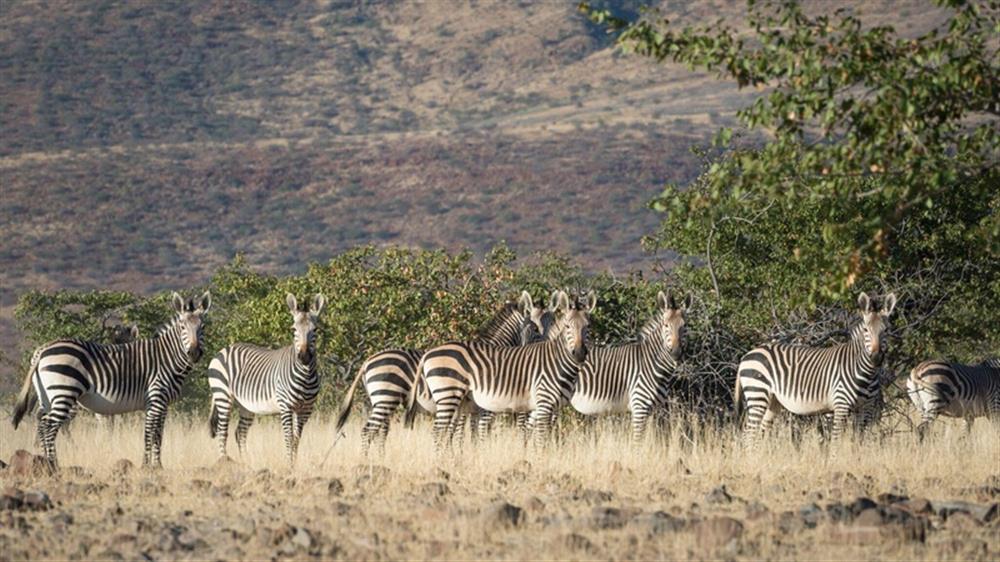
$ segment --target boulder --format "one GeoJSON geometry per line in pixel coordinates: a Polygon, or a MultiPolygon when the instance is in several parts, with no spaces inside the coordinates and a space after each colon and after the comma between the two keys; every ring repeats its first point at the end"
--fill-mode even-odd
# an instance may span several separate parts
{"type": "Polygon", "coordinates": [[[693,528],[696,539],[699,544],[707,548],[717,548],[729,546],[739,541],[744,531],[744,526],[742,522],[736,519],[729,517],[714,517],[696,523],[693,528]]]}

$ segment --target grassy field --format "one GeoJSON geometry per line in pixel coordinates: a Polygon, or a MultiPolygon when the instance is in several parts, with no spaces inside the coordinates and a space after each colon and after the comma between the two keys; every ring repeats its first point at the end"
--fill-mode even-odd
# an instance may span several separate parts
{"type": "MultiPolygon", "coordinates": [[[[335,446],[332,422],[320,419],[306,427],[299,462],[293,470],[286,467],[277,421],[264,419],[251,430],[247,456],[233,463],[219,463],[204,420],[169,419],[165,438],[164,471],[121,470],[122,458],[138,464],[141,458],[141,427],[137,416],[110,430],[90,418],[76,421],[70,437],[59,437],[63,473],[58,477],[17,477],[1,471],[4,487],[46,491],[55,505],[46,511],[0,510],[0,559],[49,558],[173,558],[512,559],[910,559],[998,559],[1000,518],[981,509],[997,502],[1000,491],[1000,447],[995,428],[981,421],[968,436],[960,424],[941,423],[921,447],[908,432],[873,442],[847,440],[828,449],[810,432],[796,448],[789,444],[788,428],[779,429],[757,451],[742,451],[729,431],[686,434],[675,425],[638,446],[630,444],[624,420],[609,420],[564,430],[558,443],[540,451],[522,445],[515,429],[500,428],[486,442],[465,445],[457,455],[435,455],[428,423],[391,431],[384,456],[368,463],[361,453],[358,419],[354,419],[335,446]],[[955,513],[946,506],[957,500],[972,502],[971,514],[955,513]],[[857,498],[871,498],[878,506],[866,504],[857,498]]],[[[6,423],[0,426],[0,454],[6,460],[18,448],[32,449],[33,426],[15,431],[6,423]]]]}

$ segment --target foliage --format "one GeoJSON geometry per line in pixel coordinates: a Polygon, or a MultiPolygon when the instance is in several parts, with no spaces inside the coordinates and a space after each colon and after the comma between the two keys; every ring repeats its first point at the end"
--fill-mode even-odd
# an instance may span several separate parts
{"type": "MultiPolygon", "coordinates": [[[[723,24],[677,29],[649,14],[626,21],[606,10],[580,5],[594,22],[605,25],[625,51],[717,72],[741,86],[768,91],[737,115],[746,127],[766,130],[770,140],[757,150],[736,150],[710,164],[693,193],[669,186],[654,206],[668,215],[665,227],[681,231],[674,237],[692,241],[724,228],[739,229],[759,212],[761,229],[775,227],[786,234],[815,233],[817,239],[806,243],[768,244],[749,249],[759,258],[766,249],[778,263],[792,263],[783,275],[822,272],[803,295],[808,298],[848,295],[867,275],[876,275],[900,250],[898,234],[912,223],[927,224],[927,212],[962,221],[947,228],[960,230],[969,254],[996,260],[1000,255],[1000,216],[997,212],[1000,100],[1000,74],[995,37],[1000,30],[1000,5],[994,2],[938,1],[947,11],[947,21],[918,37],[906,39],[889,26],[868,27],[845,10],[810,18],[795,1],[749,3],[749,35],[723,24]],[[802,223],[781,227],[780,216],[811,212],[810,230],[796,230],[802,223]],[[975,201],[979,210],[969,213],[962,202],[975,201]]],[[[717,146],[728,147],[734,132],[722,128],[716,139],[717,146]]]]}

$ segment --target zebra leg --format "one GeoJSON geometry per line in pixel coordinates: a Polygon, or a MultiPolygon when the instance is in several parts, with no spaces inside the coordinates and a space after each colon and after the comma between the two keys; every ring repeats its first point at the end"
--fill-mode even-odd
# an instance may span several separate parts
{"type": "Polygon", "coordinates": [[[448,437],[449,443],[449,447],[454,447],[453,443],[457,443],[457,446],[460,450],[463,446],[464,442],[465,429],[467,424],[470,420],[470,414],[459,412],[452,420],[452,425],[450,429],[448,437]]]}
{"type": "Polygon", "coordinates": [[[312,411],[310,408],[296,413],[294,417],[293,440],[293,449],[292,453],[293,459],[297,457],[297,451],[300,443],[303,430],[311,415],[312,411]]]}
{"type": "Polygon", "coordinates": [[[216,398],[213,407],[215,411],[214,429],[217,446],[219,453],[219,458],[223,459],[227,457],[226,451],[227,445],[229,424],[232,412],[232,401],[227,397],[221,398],[216,398]]]}
{"type": "Polygon", "coordinates": [[[458,413],[458,409],[461,405],[464,398],[464,393],[461,395],[449,395],[445,397],[439,402],[436,403],[436,408],[433,430],[436,451],[440,452],[449,446],[452,434],[453,424],[458,413]]]}
{"type": "Polygon", "coordinates": [[[632,436],[632,443],[637,444],[641,442],[645,434],[646,429],[651,408],[646,404],[636,404],[632,409],[631,414],[632,436]]]}
{"type": "Polygon", "coordinates": [[[236,438],[238,450],[241,457],[243,456],[246,450],[246,444],[248,432],[254,421],[254,416],[251,412],[241,409],[236,432],[236,438]]]}
{"type": "Polygon", "coordinates": [[[495,413],[490,411],[481,410],[478,415],[476,435],[478,440],[484,440],[491,434],[493,420],[495,419],[495,413]]]}
{"type": "Polygon", "coordinates": [[[370,414],[362,430],[362,447],[366,457],[371,444],[378,439],[380,450],[384,450],[384,443],[388,432],[390,419],[393,413],[399,406],[400,400],[394,397],[391,399],[373,403],[370,414]]]}
{"type": "Polygon", "coordinates": [[[834,408],[833,419],[833,426],[831,436],[831,442],[838,442],[846,428],[846,426],[850,412],[849,408],[842,406],[838,406],[834,408]]]}
{"type": "Polygon", "coordinates": [[[540,447],[544,445],[549,438],[550,428],[554,418],[553,403],[542,399],[531,413],[531,424],[534,430],[534,443],[536,447],[540,447]]]}
{"type": "Polygon", "coordinates": [[[280,412],[280,417],[286,449],[286,456],[289,464],[294,465],[295,456],[294,455],[294,447],[293,443],[294,439],[294,414],[290,409],[284,408],[280,412]]]}
{"type": "Polygon", "coordinates": [[[161,469],[162,465],[160,456],[163,430],[166,416],[167,403],[163,396],[154,391],[147,399],[144,428],[144,466],[161,469]]]}

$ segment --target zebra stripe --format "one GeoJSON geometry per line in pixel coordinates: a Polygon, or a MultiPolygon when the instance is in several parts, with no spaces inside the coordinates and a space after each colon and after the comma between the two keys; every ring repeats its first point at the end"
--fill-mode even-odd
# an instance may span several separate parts
{"type": "Polygon", "coordinates": [[[990,358],[976,365],[967,365],[939,360],[925,361],[912,370],[907,381],[908,394],[923,419],[917,429],[919,436],[922,440],[929,425],[938,415],[965,418],[968,430],[976,417],[989,417],[994,422],[1000,424],[1000,358],[990,358]]]}
{"type": "Polygon", "coordinates": [[[241,412],[236,433],[237,444],[241,455],[245,448],[246,437],[255,415],[280,415],[288,462],[294,464],[303,428],[310,418],[319,389],[316,347],[316,322],[325,304],[325,297],[321,294],[315,295],[307,311],[300,311],[294,294],[286,294],[286,303],[293,319],[294,337],[293,344],[279,349],[269,349],[246,343],[237,343],[223,349],[212,359],[208,371],[208,379],[212,397],[212,407],[209,426],[211,436],[217,440],[220,458],[225,458],[229,422],[234,402],[241,412]]]}
{"type": "MultiPolygon", "coordinates": [[[[586,307],[577,302],[571,309],[567,293],[560,291],[554,295],[555,307],[564,311],[556,322],[556,338],[520,347],[503,347],[480,342],[452,342],[430,350],[422,357],[420,375],[427,385],[436,407],[434,427],[435,443],[439,450],[448,444],[459,410],[470,396],[479,408],[492,412],[530,412],[537,445],[542,443],[557,407],[572,397],[580,365],[587,359],[588,317],[597,302],[592,294],[586,307]]],[[[411,391],[407,414],[408,425],[412,421],[417,392],[411,391]]]]}
{"type": "Polygon", "coordinates": [[[738,418],[746,406],[745,434],[750,440],[768,428],[780,406],[798,416],[833,412],[833,439],[839,438],[850,412],[857,410],[858,406],[869,401],[880,388],[877,372],[885,350],[884,339],[889,317],[896,303],[896,296],[890,293],[880,311],[873,300],[863,293],[859,297],[862,321],[852,329],[847,343],[822,348],[783,344],[764,345],[744,355],[738,368],[734,394],[738,418]]]}
{"type": "MultiPolygon", "coordinates": [[[[408,396],[416,378],[419,361],[425,350],[405,348],[395,348],[382,351],[368,358],[360,368],[347,392],[345,402],[341,407],[336,428],[337,433],[344,427],[350,414],[356,387],[362,379],[371,407],[370,414],[362,430],[362,446],[366,455],[371,443],[378,441],[380,448],[384,447],[392,415],[408,396]]],[[[484,341],[499,345],[514,346],[533,341],[541,337],[541,331],[548,332],[554,318],[552,312],[533,303],[531,295],[524,290],[516,304],[508,303],[481,329],[479,337],[484,341]]],[[[423,409],[433,414],[435,405],[421,380],[418,390],[418,400],[423,409]]],[[[480,416],[480,427],[488,427],[491,417],[480,416]]]]}
{"type": "Polygon", "coordinates": [[[660,292],[657,296],[658,311],[642,328],[638,342],[592,349],[580,370],[579,379],[570,404],[583,415],[630,412],[634,440],[639,440],[644,433],[648,418],[654,408],[665,406],[670,380],[676,369],[681,350],[685,311],[690,303],[690,298],[683,308],[678,307],[673,297],[660,292]]]}
{"type": "Polygon", "coordinates": [[[24,415],[34,406],[30,391],[32,386],[44,413],[40,420],[38,435],[46,457],[53,467],[57,467],[55,438],[60,428],[75,415],[78,404],[98,414],[110,415],[142,410],[146,413],[144,432],[144,465],[161,467],[160,454],[163,426],[168,405],[179,396],[185,378],[202,354],[202,318],[211,306],[210,294],[206,291],[197,307],[193,299],[185,300],[173,293],[174,318],[152,338],[137,340],[128,344],[108,345],[75,339],[57,340],[36,351],[36,360],[29,371],[14,411],[13,424],[16,429],[24,415]]]}

